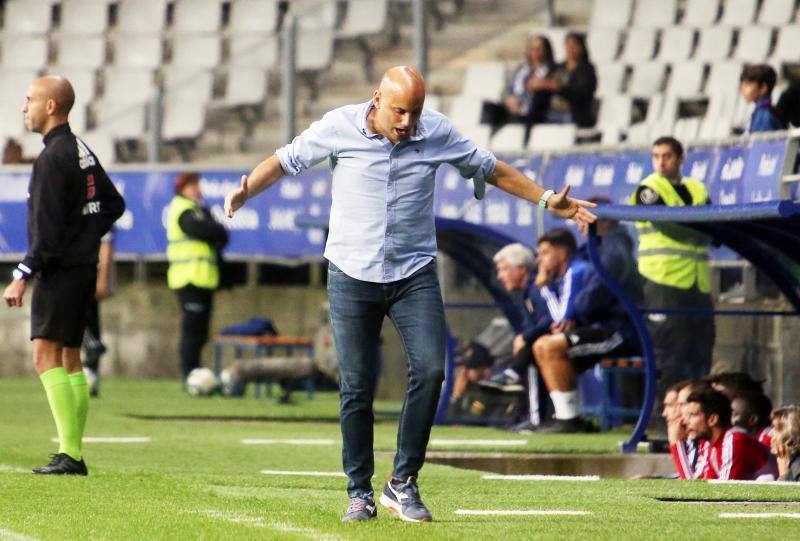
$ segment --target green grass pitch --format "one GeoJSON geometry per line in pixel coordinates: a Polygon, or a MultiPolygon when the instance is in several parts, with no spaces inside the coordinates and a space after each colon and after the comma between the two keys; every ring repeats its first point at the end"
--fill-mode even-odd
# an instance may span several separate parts
{"type": "MultiPolygon", "coordinates": [[[[420,476],[420,489],[435,518],[432,524],[404,524],[380,507],[378,520],[366,524],[344,525],[339,522],[347,504],[344,478],[274,476],[262,475],[261,470],[342,471],[340,446],[243,445],[244,438],[328,438],[339,441],[336,395],[322,392],[311,402],[298,392],[296,405],[277,406],[274,399],[193,399],[180,392],[177,382],[105,381],[101,398],[92,401],[87,436],[147,436],[150,444],[85,443],[84,452],[90,471],[89,478],[33,476],[28,469],[45,463],[55,431],[41,386],[36,379],[0,379],[0,539],[295,539],[299,540],[392,539],[558,539],[580,540],[655,539],[798,539],[800,519],[722,519],[718,514],[739,512],[800,513],[800,486],[709,485],[703,482],[601,480],[593,483],[484,481],[480,472],[427,464],[420,476]],[[593,513],[587,516],[456,516],[456,509],[515,510],[579,510],[593,513]],[[778,503],[694,504],[661,502],[656,498],[758,500],[778,503]]],[[[528,436],[528,446],[494,449],[506,452],[615,452],[621,433],[575,436],[528,436]]],[[[390,472],[399,403],[377,403],[375,489],[379,490],[390,472]]],[[[515,437],[491,428],[436,427],[433,438],[506,439],[515,437]]]]}

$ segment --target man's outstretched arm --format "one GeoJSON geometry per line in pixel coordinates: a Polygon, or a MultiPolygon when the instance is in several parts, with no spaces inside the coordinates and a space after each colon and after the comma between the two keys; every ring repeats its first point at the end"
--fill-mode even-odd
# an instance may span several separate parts
{"type": "Polygon", "coordinates": [[[268,188],[278,181],[285,173],[277,156],[273,155],[262,161],[249,175],[243,175],[241,181],[241,186],[237,189],[229,193],[226,197],[224,206],[227,217],[231,218],[236,211],[244,205],[247,200],[255,196],[268,188]]]}
{"type": "MultiPolygon", "coordinates": [[[[497,160],[495,171],[488,180],[489,183],[508,193],[537,204],[545,190],[516,168],[501,160],[497,160]]],[[[596,207],[593,203],[568,197],[569,186],[565,186],[559,193],[555,193],[548,199],[546,208],[555,215],[565,219],[572,219],[579,223],[593,223],[597,218],[587,209],[596,207]]]]}

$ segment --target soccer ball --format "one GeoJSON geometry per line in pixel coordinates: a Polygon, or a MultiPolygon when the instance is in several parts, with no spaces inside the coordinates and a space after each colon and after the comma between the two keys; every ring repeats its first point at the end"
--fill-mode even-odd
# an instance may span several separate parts
{"type": "Polygon", "coordinates": [[[244,395],[245,391],[245,385],[234,378],[231,369],[226,369],[221,372],[220,376],[221,390],[223,395],[227,397],[240,397],[244,395]]]}
{"type": "Polygon", "coordinates": [[[186,391],[192,396],[210,396],[219,391],[220,384],[213,371],[208,368],[196,368],[190,372],[186,380],[186,391]]]}

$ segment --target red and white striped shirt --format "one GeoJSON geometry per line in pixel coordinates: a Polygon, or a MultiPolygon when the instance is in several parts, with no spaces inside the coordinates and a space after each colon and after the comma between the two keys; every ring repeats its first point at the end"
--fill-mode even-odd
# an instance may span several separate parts
{"type": "Polygon", "coordinates": [[[699,451],[700,453],[696,469],[698,479],[744,480],[754,480],[770,472],[772,468],[769,459],[769,453],[765,447],[741,428],[736,427],[727,429],[715,443],[703,441],[699,451]]]}
{"type": "Polygon", "coordinates": [[[677,443],[670,444],[670,450],[678,475],[680,479],[694,479],[697,477],[696,466],[698,459],[699,445],[701,441],[694,439],[681,440],[677,443]]]}

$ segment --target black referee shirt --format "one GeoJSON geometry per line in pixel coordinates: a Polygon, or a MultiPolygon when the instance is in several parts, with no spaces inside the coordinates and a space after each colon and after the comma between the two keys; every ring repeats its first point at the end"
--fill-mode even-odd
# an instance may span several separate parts
{"type": "Polygon", "coordinates": [[[43,139],[45,147],[35,161],[28,191],[28,251],[23,261],[17,266],[25,279],[39,272],[49,273],[60,268],[97,263],[100,240],[124,212],[125,203],[92,151],[72,133],[68,124],[62,124],[52,129],[43,139]]]}

